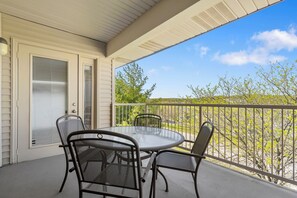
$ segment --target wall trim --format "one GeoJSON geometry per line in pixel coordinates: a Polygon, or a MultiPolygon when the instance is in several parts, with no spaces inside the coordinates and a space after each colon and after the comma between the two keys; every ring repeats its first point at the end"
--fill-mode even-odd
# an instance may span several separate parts
{"type": "MultiPolygon", "coordinates": [[[[1,106],[2,102],[2,97],[0,93],[0,167],[2,167],[2,104],[1,106]]],[[[1,93],[2,93],[2,67],[3,69],[2,64],[2,56],[0,55],[0,81],[1,93]]],[[[2,34],[2,16],[0,12],[0,37],[2,34]]]]}

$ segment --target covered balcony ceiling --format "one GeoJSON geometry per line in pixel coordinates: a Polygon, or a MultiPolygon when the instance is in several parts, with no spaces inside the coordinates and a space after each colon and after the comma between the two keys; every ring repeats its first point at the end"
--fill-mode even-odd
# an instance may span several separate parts
{"type": "Polygon", "coordinates": [[[149,55],[211,30],[225,24],[281,1],[283,0],[124,0],[90,0],[86,1],[62,0],[0,0],[0,12],[64,31],[96,40],[106,43],[106,56],[114,58],[116,67],[149,55]]]}

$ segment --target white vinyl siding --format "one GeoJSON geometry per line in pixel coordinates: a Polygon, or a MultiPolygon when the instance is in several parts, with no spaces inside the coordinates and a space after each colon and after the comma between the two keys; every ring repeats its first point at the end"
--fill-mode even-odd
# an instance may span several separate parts
{"type": "MultiPolygon", "coordinates": [[[[111,60],[105,58],[105,43],[104,43],[51,28],[27,21],[14,17],[8,15],[2,14],[2,35],[9,43],[9,50],[11,46],[10,43],[12,38],[20,41],[24,41],[43,46],[48,46],[80,55],[89,56],[97,59],[99,76],[97,77],[99,85],[97,96],[100,102],[98,106],[99,113],[98,120],[100,126],[110,126],[111,124],[110,120],[112,96],[111,95],[112,91],[111,88],[112,78],[111,60]]],[[[3,63],[2,72],[2,85],[1,89],[2,99],[2,155],[3,165],[8,164],[12,162],[12,132],[16,115],[13,115],[13,101],[12,97],[14,92],[13,87],[13,66],[12,60],[17,60],[10,57],[13,53],[9,53],[3,57],[2,62],[3,63]]]]}
{"type": "MultiPolygon", "coordinates": [[[[10,48],[9,46],[9,51],[7,55],[3,56],[2,57],[2,79],[1,95],[2,99],[1,104],[1,110],[2,116],[1,114],[2,122],[2,165],[4,165],[9,164],[10,160],[10,156],[11,128],[12,130],[11,123],[12,111],[11,107],[12,97],[11,90],[12,86],[11,78],[12,80],[11,73],[11,65],[10,48]]],[[[3,29],[3,35],[6,39],[7,38],[5,34],[4,33],[4,27],[3,29]]],[[[10,47],[10,41],[11,40],[7,39],[9,45],[10,47]]],[[[4,15],[2,15],[2,20],[4,17],[4,15]]]]}
{"type": "Polygon", "coordinates": [[[101,59],[103,60],[100,60],[98,66],[99,64],[98,79],[98,83],[97,92],[100,93],[97,97],[98,118],[98,127],[106,127],[111,126],[111,118],[112,114],[111,113],[112,93],[112,71],[111,62],[106,60],[101,59]]]}

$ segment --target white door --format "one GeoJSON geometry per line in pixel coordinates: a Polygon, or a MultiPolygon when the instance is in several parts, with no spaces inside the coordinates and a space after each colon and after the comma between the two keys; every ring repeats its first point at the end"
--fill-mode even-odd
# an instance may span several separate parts
{"type": "Polygon", "coordinates": [[[61,154],[63,150],[58,147],[60,141],[55,122],[58,117],[67,114],[77,114],[78,110],[78,55],[24,44],[18,44],[18,74],[17,119],[17,160],[18,162],[61,154]]]}

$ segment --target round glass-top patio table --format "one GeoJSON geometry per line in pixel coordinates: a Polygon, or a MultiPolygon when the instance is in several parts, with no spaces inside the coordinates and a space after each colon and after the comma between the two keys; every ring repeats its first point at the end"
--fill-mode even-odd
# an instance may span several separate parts
{"type": "Polygon", "coordinates": [[[165,129],[152,127],[130,126],[128,126],[124,127],[120,126],[118,127],[114,127],[100,128],[100,130],[102,130],[119,133],[122,134],[129,136],[135,139],[138,144],[141,151],[156,151],[164,149],[167,149],[176,146],[180,144],[184,141],[184,136],[181,134],[177,132],[165,129]]]}

